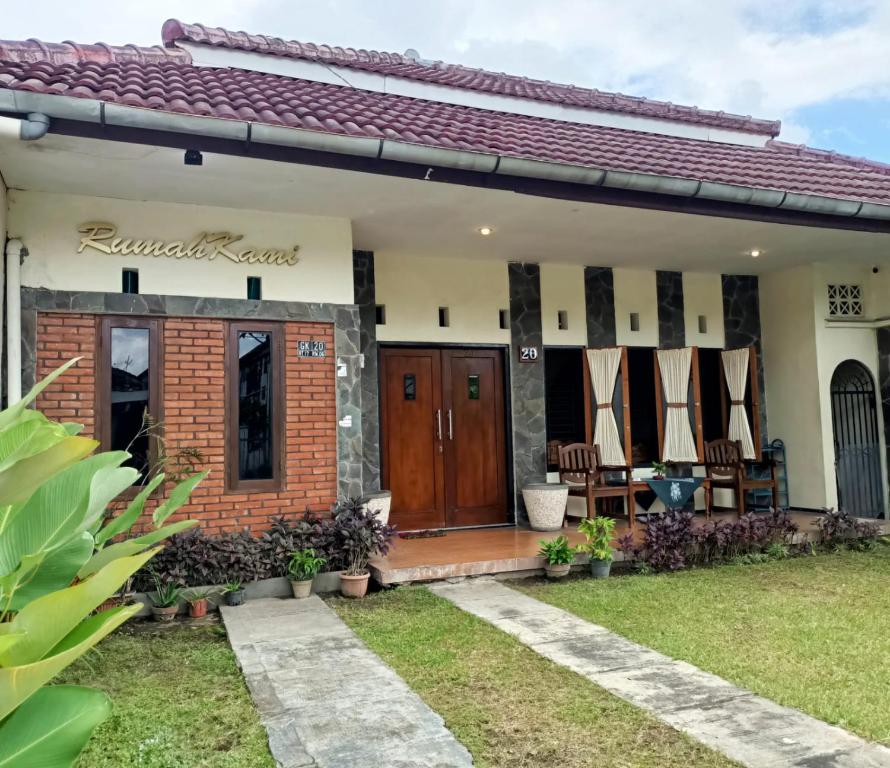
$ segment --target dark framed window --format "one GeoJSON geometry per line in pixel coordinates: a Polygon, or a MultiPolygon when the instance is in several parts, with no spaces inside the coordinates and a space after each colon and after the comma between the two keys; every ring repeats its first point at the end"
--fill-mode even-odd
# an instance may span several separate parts
{"type": "Polygon", "coordinates": [[[269,491],[280,490],[283,458],[282,423],[284,418],[283,393],[284,380],[282,328],[276,323],[240,322],[229,323],[226,351],[227,401],[226,416],[227,420],[226,461],[227,485],[230,490],[246,490],[269,491]]]}
{"type": "Polygon", "coordinates": [[[98,435],[103,450],[126,450],[133,456],[124,465],[133,467],[140,472],[136,485],[143,484],[153,463],[157,460],[156,426],[162,420],[160,383],[161,339],[161,321],[157,319],[109,316],[100,318],[98,332],[96,414],[98,435]]]}

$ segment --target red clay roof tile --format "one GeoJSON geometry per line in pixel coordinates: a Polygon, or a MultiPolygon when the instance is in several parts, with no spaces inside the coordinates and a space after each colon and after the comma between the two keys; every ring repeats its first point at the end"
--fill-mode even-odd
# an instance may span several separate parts
{"type": "Polygon", "coordinates": [[[439,61],[432,62],[418,61],[397,53],[319,45],[195,24],[187,24],[171,18],[162,27],[162,37],[165,45],[172,48],[181,41],[277,56],[329,63],[350,68],[468,90],[518,97],[576,107],[629,114],[648,118],[684,122],[775,137],[780,133],[780,122],[674,104],[655,100],[471,68],[439,61]]]}
{"type": "Polygon", "coordinates": [[[570,164],[876,202],[890,204],[890,167],[770,140],[765,147],[742,146],[496,112],[242,70],[199,67],[162,59],[148,61],[135,58],[107,63],[91,59],[59,64],[43,61],[0,61],[0,88],[95,99],[177,113],[259,122],[336,134],[367,137],[570,164]]]}

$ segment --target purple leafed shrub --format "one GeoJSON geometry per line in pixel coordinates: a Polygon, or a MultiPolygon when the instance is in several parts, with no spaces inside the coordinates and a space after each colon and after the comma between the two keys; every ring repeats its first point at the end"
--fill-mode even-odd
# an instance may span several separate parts
{"type": "Polygon", "coordinates": [[[837,549],[844,546],[855,549],[870,549],[874,547],[881,532],[880,524],[871,521],[854,518],[847,512],[842,510],[838,511],[827,509],[822,517],[813,524],[819,529],[822,546],[831,549],[837,549]]]}
{"type": "Polygon", "coordinates": [[[760,516],[749,513],[736,521],[716,521],[697,526],[693,524],[694,516],[691,512],[671,510],[658,517],[651,516],[641,545],[635,545],[632,535],[626,533],[617,543],[627,559],[634,560],[656,571],[673,571],[696,565],[707,565],[762,553],[774,545],[788,546],[799,529],[786,512],[779,510],[760,516]]]}
{"type": "MultiPolygon", "coordinates": [[[[292,552],[313,549],[318,557],[325,557],[327,570],[344,570],[357,561],[366,561],[365,553],[387,552],[395,532],[394,527],[382,525],[374,514],[366,511],[358,498],[339,502],[332,508],[332,518],[321,518],[309,511],[294,520],[279,518],[273,520],[270,529],[255,537],[247,530],[212,537],[196,529],[172,537],[164,548],[152,561],[152,570],[163,582],[185,587],[222,584],[237,580],[245,583],[285,575],[292,552]]],[[[139,591],[154,590],[153,576],[146,569],[137,573],[133,583],[139,591]]]]}

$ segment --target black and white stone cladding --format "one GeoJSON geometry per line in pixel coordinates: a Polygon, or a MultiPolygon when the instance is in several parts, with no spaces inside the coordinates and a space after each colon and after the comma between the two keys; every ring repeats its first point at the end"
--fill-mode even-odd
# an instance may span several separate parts
{"type": "Polygon", "coordinates": [[[658,270],[656,274],[658,329],[659,349],[678,349],[684,347],[686,342],[683,285],[682,272],[676,271],[666,271],[658,270]]]}
{"type": "Polygon", "coordinates": [[[541,302],[540,268],[538,264],[510,263],[508,267],[510,312],[511,348],[509,365],[512,409],[513,465],[516,520],[524,523],[527,519],[520,490],[527,484],[546,481],[546,442],[545,387],[541,302]],[[520,347],[535,347],[539,353],[536,362],[519,362],[520,347]]]}
{"type": "Polygon", "coordinates": [[[589,348],[597,348],[613,346],[617,343],[614,292],[614,279],[612,269],[607,267],[585,267],[584,272],[585,297],[587,328],[587,342],[589,348]]]}
{"type": "MultiPolygon", "coordinates": [[[[887,476],[890,477],[890,326],[886,326],[877,329],[877,339],[879,370],[879,383],[881,404],[884,423],[884,429],[887,476]]],[[[888,503],[887,498],[884,503],[888,503]]]]}
{"type": "Polygon", "coordinates": [[[760,396],[760,418],[762,443],[765,447],[769,441],[767,427],[766,404],[766,395],[764,379],[761,326],[759,304],[759,282],[757,276],[747,275],[722,275],[722,283],[725,339],[725,349],[732,349],[753,346],[757,352],[757,371],[760,396]]]}
{"type": "Polygon", "coordinates": [[[366,493],[380,490],[381,475],[380,466],[380,435],[379,412],[378,353],[376,329],[376,290],[373,251],[353,251],[354,302],[358,308],[360,347],[364,365],[361,375],[362,439],[363,461],[362,482],[366,493]]]}
{"type": "Polygon", "coordinates": [[[23,390],[27,391],[34,384],[36,372],[36,339],[37,313],[41,311],[150,316],[159,317],[203,317],[234,320],[253,319],[271,321],[297,321],[330,323],[334,325],[334,348],[330,364],[335,367],[336,382],[338,494],[342,497],[360,496],[363,491],[363,471],[360,338],[358,309],[355,305],[139,294],[64,291],[39,288],[23,287],[21,292],[22,310],[22,358],[23,390]],[[342,365],[345,375],[338,375],[342,365]],[[350,426],[340,426],[344,422],[351,422],[350,426]]]}

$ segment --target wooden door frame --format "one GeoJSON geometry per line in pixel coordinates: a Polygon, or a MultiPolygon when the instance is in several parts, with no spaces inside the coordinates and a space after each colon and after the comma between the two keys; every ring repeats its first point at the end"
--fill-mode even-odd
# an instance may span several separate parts
{"type": "Polygon", "coordinates": [[[506,518],[505,523],[485,526],[467,526],[471,528],[515,526],[517,522],[515,500],[515,476],[513,460],[513,445],[511,381],[512,365],[510,344],[401,341],[377,341],[377,356],[378,426],[378,454],[380,458],[380,471],[381,483],[386,478],[388,470],[385,466],[383,429],[385,424],[384,399],[382,393],[384,378],[383,358],[384,351],[389,349],[412,350],[489,350],[501,352],[502,378],[502,395],[504,414],[504,450],[505,468],[506,518]]]}

